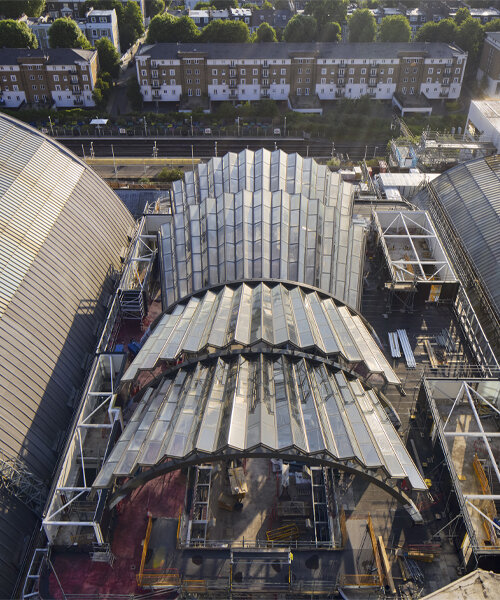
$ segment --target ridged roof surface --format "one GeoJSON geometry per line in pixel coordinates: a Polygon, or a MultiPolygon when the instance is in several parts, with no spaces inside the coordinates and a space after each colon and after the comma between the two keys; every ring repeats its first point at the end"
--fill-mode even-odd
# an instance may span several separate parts
{"type": "MultiPolygon", "coordinates": [[[[34,475],[45,481],[49,480],[68,426],[76,391],[82,383],[87,352],[93,351],[98,330],[104,316],[109,292],[113,291],[111,277],[120,266],[120,250],[127,242],[127,233],[134,220],[119,199],[93,171],[61,145],[31,127],[0,113],[0,451],[10,457],[19,458],[34,475]]],[[[0,597],[8,597],[16,577],[16,564],[23,550],[24,537],[31,533],[32,522],[23,515],[27,510],[11,497],[3,496],[0,501],[0,597]]]]}
{"type": "Polygon", "coordinates": [[[500,315],[500,155],[484,158],[461,164],[440,175],[431,184],[447,216],[461,239],[463,245],[480,275],[482,282],[496,306],[496,310],[500,315]]]}
{"type": "Polygon", "coordinates": [[[286,280],[318,287],[354,308],[359,307],[364,247],[364,223],[352,219],[353,187],[327,168],[312,159],[277,151],[261,150],[254,152],[247,150],[212,159],[185,174],[184,180],[173,183],[174,219],[162,227],[160,248],[163,301],[165,308],[185,296],[208,286],[240,280],[261,279],[286,280]]]}
{"type": "Polygon", "coordinates": [[[348,307],[340,305],[331,298],[296,286],[274,285],[260,283],[251,285],[226,286],[183,301],[163,316],[123,377],[121,381],[132,381],[139,371],[154,369],[160,361],[178,360],[182,355],[189,356],[240,347],[254,347],[258,344],[313,352],[352,365],[362,364],[364,373],[380,374],[390,383],[396,384],[400,382],[359,315],[354,314],[348,307]]]}
{"type": "Polygon", "coordinates": [[[353,461],[369,469],[379,469],[393,478],[408,478],[414,489],[426,489],[425,484],[373,390],[365,390],[359,381],[316,361],[282,356],[273,357],[258,355],[252,358],[240,356],[215,360],[180,369],[165,376],[155,387],[149,388],[94,483],[94,487],[108,487],[115,477],[132,476],[138,467],[152,467],[167,458],[184,458],[201,455],[262,451],[294,455],[327,456],[339,461],[353,461]]]}

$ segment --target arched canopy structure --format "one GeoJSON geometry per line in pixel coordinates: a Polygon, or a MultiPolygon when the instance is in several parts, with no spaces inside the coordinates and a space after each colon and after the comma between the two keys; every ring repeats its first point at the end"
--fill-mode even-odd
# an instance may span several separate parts
{"type": "Polygon", "coordinates": [[[373,390],[366,390],[358,379],[313,358],[299,358],[284,354],[278,355],[258,353],[251,355],[228,355],[173,369],[149,388],[94,484],[95,488],[106,488],[119,478],[134,478],[122,488],[124,493],[158,475],[184,465],[216,460],[225,457],[266,456],[316,461],[363,474],[382,487],[394,490],[385,480],[407,478],[414,489],[425,490],[426,486],[373,390]]]}
{"type": "Polygon", "coordinates": [[[182,300],[165,313],[155,327],[138,355],[123,377],[122,382],[133,381],[140,371],[155,369],[161,362],[178,360],[182,356],[195,356],[200,353],[209,353],[225,349],[250,348],[263,343],[271,347],[296,349],[306,351],[335,360],[350,369],[355,368],[364,375],[380,375],[385,382],[398,385],[400,381],[375,341],[362,318],[353,310],[326,294],[295,285],[272,282],[252,282],[218,286],[182,300]]]}

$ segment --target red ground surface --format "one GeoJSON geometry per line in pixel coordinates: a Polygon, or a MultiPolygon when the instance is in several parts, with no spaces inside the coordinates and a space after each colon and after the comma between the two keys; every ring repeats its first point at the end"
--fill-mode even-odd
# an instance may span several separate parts
{"type": "Polygon", "coordinates": [[[145,536],[148,510],[155,517],[178,517],[185,498],[186,478],[179,470],[146,483],[118,505],[112,541],[112,552],[116,558],[112,567],[107,564],[93,563],[88,555],[70,554],[54,554],[52,561],[60,586],[53,572],[50,576],[50,591],[54,599],[63,600],[65,594],[100,594],[103,598],[107,594],[131,594],[139,591],[136,585],[136,573],[139,569],[142,551],[142,542],[145,536]]]}

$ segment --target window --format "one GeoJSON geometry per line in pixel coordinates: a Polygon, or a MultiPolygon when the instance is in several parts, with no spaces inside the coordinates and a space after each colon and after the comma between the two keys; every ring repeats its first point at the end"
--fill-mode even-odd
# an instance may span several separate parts
{"type": "Polygon", "coordinates": [[[306,69],[306,74],[310,74],[311,73],[311,69],[309,68],[306,69]]]}
{"type": "Polygon", "coordinates": [[[310,88],[305,88],[304,91],[305,95],[309,95],[310,93],[310,88]]]}
{"type": "Polygon", "coordinates": [[[354,74],[354,70],[355,69],[351,68],[350,67],[349,72],[350,75],[354,74]]]}
{"type": "Polygon", "coordinates": [[[433,78],[429,77],[426,79],[426,83],[432,83],[432,79],[433,78]]]}
{"type": "Polygon", "coordinates": [[[217,69],[212,69],[212,75],[217,75],[217,69]]]}
{"type": "Polygon", "coordinates": [[[37,86],[35,85],[33,85],[32,88],[33,90],[37,90],[37,86]]]}
{"type": "Polygon", "coordinates": [[[302,74],[302,70],[303,72],[302,68],[298,68],[298,74],[302,74]]]}
{"type": "Polygon", "coordinates": [[[388,74],[393,74],[394,70],[393,68],[389,68],[388,70],[388,74]]]}
{"type": "Polygon", "coordinates": [[[195,69],[195,75],[199,75],[200,74],[200,70],[199,69],[195,69]]]}
{"type": "Polygon", "coordinates": [[[280,72],[281,75],[286,75],[286,69],[284,68],[282,68],[280,72]]]}
{"type": "Polygon", "coordinates": [[[192,84],[192,79],[187,79],[187,84],[192,84]]]}
{"type": "Polygon", "coordinates": [[[87,84],[84,85],[84,90],[87,91],[91,90],[90,89],[89,85],[87,84]]]}
{"type": "Polygon", "coordinates": [[[196,96],[201,96],[201,91],[200,89],[196,89],[196,96]]]}
{"type": "Polygon", "coordinates": [[[57,91],[61,91],[61,86],[59,85],[55,85],[55,90],[57,91]]]}
{"type": "Polygon", "coordinates": [[[217,85],[217,81],[219,81],[217,79],[213,79],[212,81],[212,85],[216,85],[215,86],[217,85]]]}
{"type": "Polygon", "coordinates": [[[412,77],[411,80],[412,83],[415,83],[416,82],[416,78],[414,77],[412,77]]]}
{"type": "MultiPolygon", "coordinates": [[[[53,79],[55,82],[59,81],[59,77],[58,75],[54,75],[53,78],[53,79]]],[[[84,76],[85,78],[87,77],[85,76],[84,76]]]]}
{"type": "Polygon", "coordinates": [[[141,70],[141,75],[143,76],[147,76],[147,71],[145,70],[141,70]]]}
{"type": "Polygon", "coordinates": [[[148,85],[148,81],[147,80],[143,80],[142,83],[143,86],[147,86],[148,85]]]}
{"type": "Polygon", "coordinates": [[[190,75],[192,74],[192,70],[191,69],[187,69],[186,72],[186,74],[190,75]]]}
{"type": "Polygon", "coordinates": [[[193,92],[192,89],[188,89],[188,96],[193,96],[193,92]]]}
{"type": "Polygon", "coordinates": [[[175,71],[174,69],[170,69],[170,76],[175,76],[175,71]]]}
{"type": "Polygon", "coordinates": [[[88,76],[86,75],[82,75],[82,80],[84,81],[88,81],[88,76]]]}
{"type": "Polygon", "coordinates": [[[244,78],[240,80],[241,85],[245,85],[246,84],[246,80],[244,78]]]}
{"type": "Polygon", "coordinates": [[[254,78],[252,81],[253,86],[254,85],[258,85],[258,79],[254,78]]]}
{"type": "Polygon", "coordinates": [[[38,78],[39,80],[43,80],[44,79],[43,75],[39,75],[38,78]]]}
{"type": "Polygon", "coordinates": [[[407,88],[405,87],[402,88],[402,93],[405,94],[407,93],[407,88]]]}
{"type": "Polygon", "coordinates": [[[300,96],[302,92],[301,88],[297,88],[296,90],[296,94],[299,96],[300,96]]]}
{"type": "Polygon", "coordinates": [[[195,82],[195,83],[199,85],[200,83],[200,79],[196,79],[195,82]]]}
{"type": "Polygon", "coordinates": [[[18,85],[13,85],[12,88],[13,86],[13,91],[17,91],[19,90],[18,85]]]}
{"type": "Polygon", "coordinates": [[[365,84],[366,82],[366,78],[361,78],[360,81],[361,84],[365,84]]]}
{"type": "Polygon", "coordinates": [[[253,76],[254,75],[258,75],[258,69],[254,68],[252,71],[253,76]]]}
{"type": "Polygon", "coordinates": [[[35,80],[35,76],[34,75],[30,75],[30,80],[35,80]]]}
{"type": "Polygon", "coordinates": [[[281,78],[280,80],[280,84],[282,84],[282,85],[286,83],[286,79],[285,78],[281,78]]]}
{"type": "Polygon", "coordinates": [[[310,78],[306,78],[305,81],[305,83],[310,83],[310,78]]]}
{"type": "Polygon", "coordinates": [[[447,78],[443,78],[443,85],[448,85],[449,83],[449,79],[447,78]]]}
{"type": "Polygon", "coordinates": [[[460,74],[461,70],[460,68],[456,68],[455,70],[455,74],[460,74]]]}
{"type": "Polygon", "coordinates": [[[353,84],[354,81],[353,78],[349,78],[348,81],[349,84],[353,84]]]}
{"type": "Polygon", "coordinates": [[[321,78],[321,79],[320,83],[322,84],[326,84],[326,78],[321,78]]]}
{"type": "Polygon", "coordinates": [[[327,73],[327,69],[326,68],[322,68],[321,70],[321,74],[325,74],[327,73]]]}
{"type": "Polygon", "coordinates": [[[408,78],[404,78],[403,81],[405,83],[409,82],[408,81],[408,78]]]}
{"type": "Polygon", "coordinates": [[[243,75],[247,74],[246,73],[246,69],[245,68],[241,68],[240,70],[240,74],[243,75]]]}
{"type": "Polygon", "coordinates": [[[387,81],[388,84],[392,84],[392,78],[388,78],[387,81]]]}
{"type": "Polygon", "coordinates": [[[364,74],[362,75],[366,74],[366,68],[362,68],[361,70],[361,74],[364,74]]]}
{"type": "Polygon", "coordinates": [[[297,81],[297,83],[302,83],[302,78],[298,78],[297,81]]]}
{"type": "Polygon", "coordinates": [[[415,89],[416,88],[412,87],[410,89],[410,95],[414,95],[415,93],[415,89]]]}
{"type": "Polygon", "coordinates": [[[38,95],[34,95],[34,100],[35,102],[39,102],[39,97],[38,95]]]}
{"type": "Polygon", "coordinates": [[[454,83],[458,83],[459,82],[459,78],[455,77],[453,80],[454,83]]]}
{"type": "Polygon", "coordinates": [[[433,74],[433,69],[432,67],[428,69],[428,74],[430,74],[428,75],[433,74]]]}
{"type": "Polygon", "coordinates": [[[175,86],[176,84],[176,80],[174,79],[170,79],[170,84],[171,86],[175,86]]]}

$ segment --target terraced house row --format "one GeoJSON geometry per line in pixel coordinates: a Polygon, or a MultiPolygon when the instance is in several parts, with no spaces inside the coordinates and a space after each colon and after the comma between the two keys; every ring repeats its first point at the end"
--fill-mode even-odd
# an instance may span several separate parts
{"type": "Polygon", "coordinates": [[[287,101],[290,107],[300,110],[341,98],[358,98],[365,95],[380,100],[399,98],[432,100],[459,97],[468,54],[456,46],[442,43],[281,43],[259,44],[176,44],[160,43],[142,47],[136,58],[137,75],[144,102],[180,102],[189,105],[197,101],[251,101],[265,98],[287,101]]]}
{"type": "Polygon", "coordinates": [[[32,106],[52,105],[57,108],[86,107],[96,106],[92,95],[97,77],[98,67],[97,51],[89,50],[58,48],[44,50],[34,49],[0,48],[0,106],[8,108],[17,108],[24,104],[32,106]]]}

